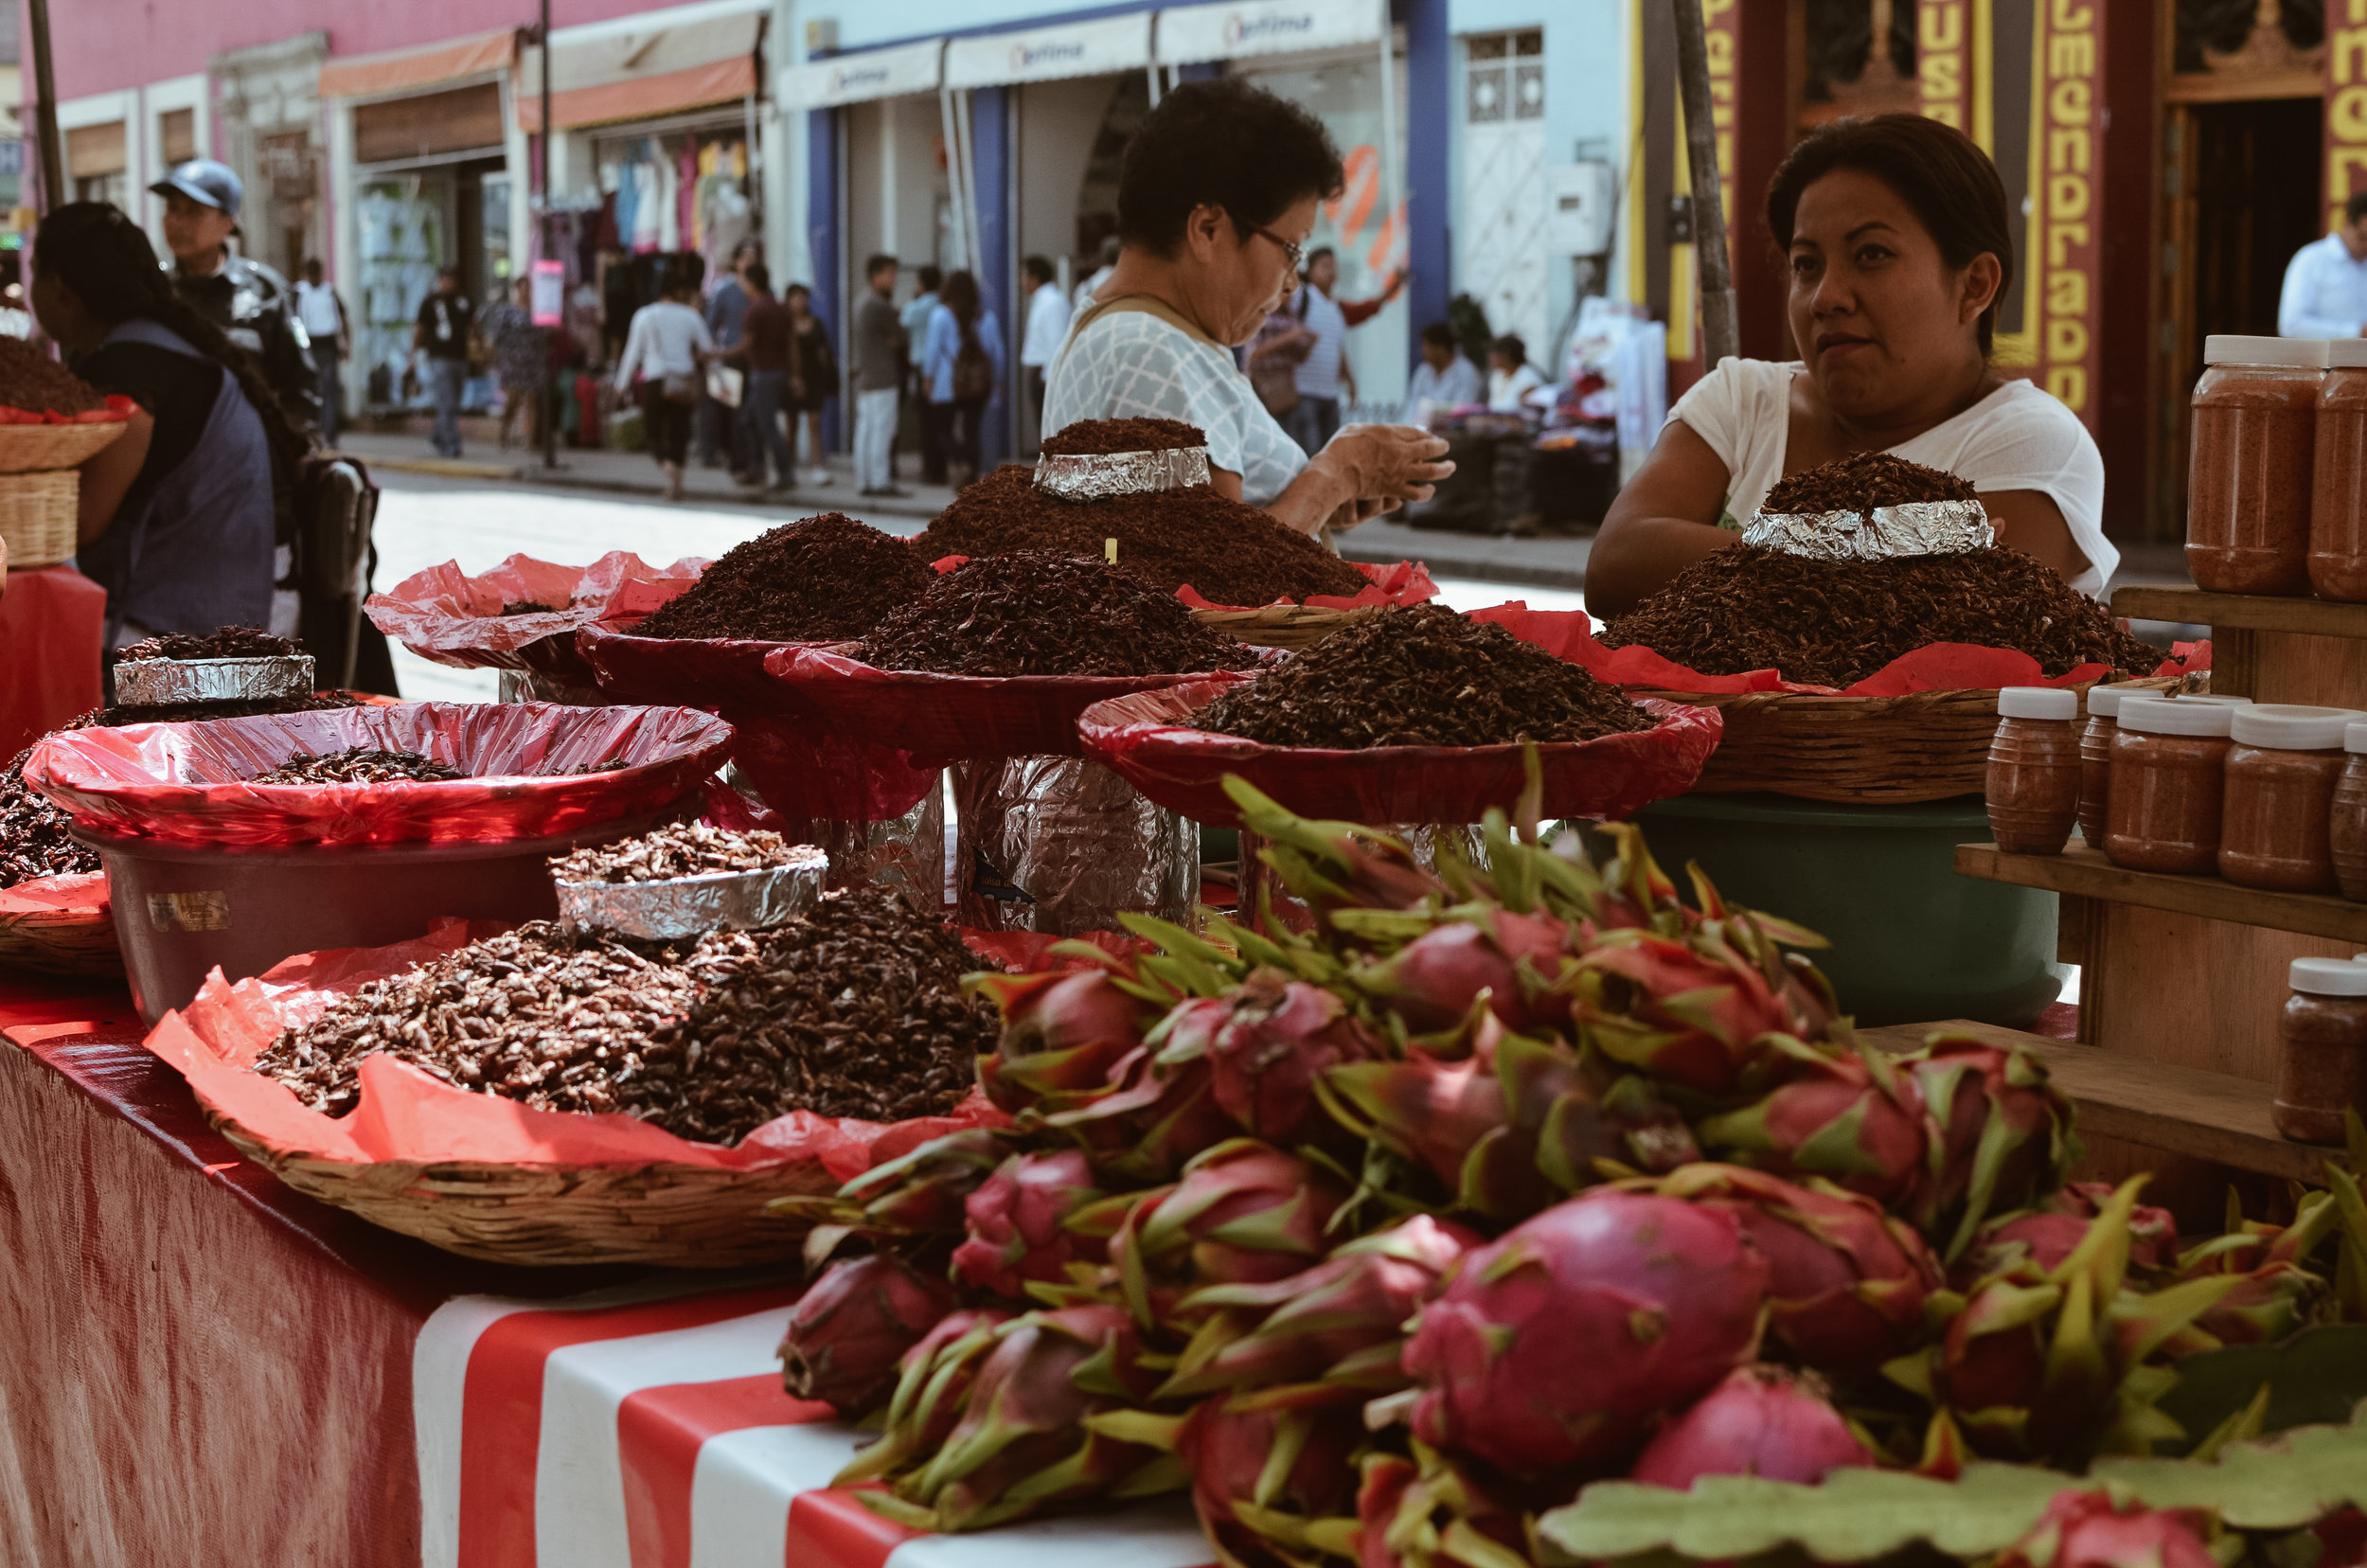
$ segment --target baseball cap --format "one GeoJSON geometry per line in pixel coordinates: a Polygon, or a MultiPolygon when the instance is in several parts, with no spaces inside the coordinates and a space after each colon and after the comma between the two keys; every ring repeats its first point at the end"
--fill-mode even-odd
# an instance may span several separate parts
{"type": "Polygon", "coordinates": [[[233,169],[212,159],[192,159],[176,166],[169,177],[149,187],[151,193],[168,196],[176,193],[219,209],[233,218],[239,217],[242,201],[242,183],[233,169]]]}

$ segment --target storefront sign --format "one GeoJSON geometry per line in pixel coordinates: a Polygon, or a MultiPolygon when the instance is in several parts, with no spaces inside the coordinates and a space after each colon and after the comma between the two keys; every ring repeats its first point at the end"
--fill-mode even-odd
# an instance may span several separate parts
{"type": "Polygon", "coordinates": [[[1244,0],[1240,3],[1201,5],[1160,10],[1156,26],[1156,52],[1160,63],[1176,65],[1379,43],[1383,22],[1383,0],[1244,0]]]}
{"type": "Polygon", "coordinates": [[[1974,130],[1972,108],[1973,76],[1972,28],[1974,24],[1972,0],[1918,0],[1916,31],[1918,84],[1922,114],[1972,135],[1974,130]]]}
{"type": "Polygon", "coordinates": [[[2097,0],[2038,0],[2034,10],[2030,209],[2026,256],[2034,285],[2025,315],[2032,324],[2038,381],[2093,428],[2100,402],[2096,391],[2100,259],[2099,78],[2104,46],[2104,8],[2097,0]]]}
{"type": "Polygon", "coordinates": [[[2328,0],[2323,155],[2329,228],[2340,221],[2341,208],[2351,194],[2367,188],[2367,0],[2328,0]]]}
{"type": "Polygon", "coordinates": [[[1736,72],[1740,20],[1740,0],[1702,0],[1705,51],[1710,88],[1717,164],[1720,174],[1721,214],[1728,232],[1731,254],[1735,208],[1736,72]]]}
{"type": "Polygon", "coordinates": [[[940,84],[944,46],[935,40],[847,55],[786,67],[780,74],[780,96],[784,104],[793,109],[815,109],[890,97],[936,93],[940,84]]]}
{"type": "Polygon", "coordinates": [[[952,88],[972,88],[1147,69],[1150,61],[1150,13],[1147,12],[1028,30],[953,39],[946,47],[945,82],[952,88]]]}
{"type": "Polygon", "coordinates": [[[554,259],[536,259],[531,264],[531,318],[534,326],[554,327],[563,324],[564,263],[554,259]]]}

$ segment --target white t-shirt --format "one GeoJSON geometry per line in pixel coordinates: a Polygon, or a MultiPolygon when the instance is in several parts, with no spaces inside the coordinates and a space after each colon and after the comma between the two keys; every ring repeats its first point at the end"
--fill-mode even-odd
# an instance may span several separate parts
{"type": "Polygon", "coordinates": [[[1047,380],[1041,429],[1048,436],[1080,420],[1142,417],[1184,420],[1206,433],[1210,464],[1240,475],[1246,504],[1263,508],[1281,493],[1306,466],[1308,455],[1269,413],[1227,349],[1146,311],[1123,309],[1084,315],[1056,357],[1047,380]]]}
{"type": "Polygon", "coordinates": [[[614,372],[614,384],[620,390],[630,389],[636,370],[647,380],[657,381],[667,375],[695,375],[699,367],[695,350],[714,351],[716,345],[703,318],[692,307],[671,300],[661,300],[638,309],[629,325],[627,345],[614,372]]]}
{"type": "MultiPolygon", "coordinates": [[[[2079,420],[2061,401],[2028,381],[2010,380],[1966,411],[1889,451],[1903,459],[1956,473],[1984,492],[2038,491],[2055,501],[2089,567],[2071,580],[2071,587],[2099,597],[2121,558],[2102,530],[2105,470],[2095,442],[2079,420]]],[[[1669,422],[1682,421],[1707,443],[1731,472],[1720,526],[1735,529],[1759,508],[1769,490],[1782,477],[1789,433],[1790,382],[1805,369],[1802,363],[1729,359],[1695,384],[1669,412],[1669,422]]]]}
{"type": "Polygon", "coordinates": [[[1030,297],[1023,340],[1021,363],[1023,366],[1047,367],[1066,335],[1072,314],[1068,299],[1053,281],[1039,286],[1030,297]]]}

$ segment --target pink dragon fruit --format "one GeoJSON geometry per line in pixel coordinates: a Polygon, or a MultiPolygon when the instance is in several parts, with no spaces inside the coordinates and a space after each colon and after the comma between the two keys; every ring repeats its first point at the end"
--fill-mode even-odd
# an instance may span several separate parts
{"type": "Polygon", "coordinates": [[[1927,1120],[1925,1180],[1913,1199],[1917,1225],[1950,1263],[1967,1250],[1981,1224],[1990,1214],[2026,1207],[2062,1185],[2064,1171],[2078,1153],[2070,1102],[2050,1083],[2044,1065],[2020,1045],[2001,1047],[1968,1036],[1934,1036],[1922,1048],[1898,1060],[1898,1072],[1915,1084],[1927,1120]]]}
{"type": "Polygon", "coordinates": [[[1005,1026],[995,1054],[981,1059],[980,1084],[995,1105],[1014,1113],[1033,1106],[1052,1111],[1086,1103],[1108,1089],[1112,1068],[1142,1043],[1146,1006],[1121,987],[1107,969],[1091,969],[1023,975],[983,974],[970,982],[1001,1008],[1005,1026]]]}
{"type": "Polygon", "coordinates": [[[1797,1376],[1784,1368],[1761,1364],[1739,1368],[1690,1408],[1665,1424],[1645,1449],[1628,1474],[1632,1481],[1684,1490],[1702,1475],[1752,1475],[1804,1484],[1818,1484],[1834,1469],[1873,1466],[1876,1458],[1839,1413],[1813,1374],[1797,1376]]]}
{"type": "Polygon", "coordinates": [[[1404,842],[1361,825],[1300,818],[1241,778],[1226,777],[1223,787],[1238,808],[1242,826],[1268,842],[1262,855],[1287,887],[1315,914],[1318,930],[1328,932],[1327,914],[1338,909],[1410,910],[1448,897],[1447,884],[1416,864],[1404,842]]]}
{"type": "Polygon", "coordinates": [[[1119,1194],[1080,1213],[1074,1223],[1088,1233],[1114,1226],[1109,1253],[1130,1305],[1145,1326],[1172,1320],[1175,1299],[1194,1285],[1275,1281],[1301,1273],[1328,1252],[1327,1222],[1348,1194],[1330,1174],[1296,1156],[1249,1139],[1234,1139],[1204,1151],[1187,1164],[1178,1185],[1153,1192],[1119,1194]]]}
{"type": "Polygon", "coordinates": [[[1709,1155],[1795,1178],[1820,1176],[1893,1207],[1915,1193],[1926,1163],[1927,1138],[1922,1104],[1912,1082],[1875,1058],[1807,1053],[1791,1057],[1780,1085],[1750,1107],[1699,1122],[1695,1130],[1709,1155]]]}
{"type": "Polygon", "coordinates": [[[1099,1239],[1077,1235],[1062,1223],[1068,1215],[1101,1197],[1085,1153],[1075,1149],[1011,1157],[966,1201],[969,1238],[954,1251],[951,1264],[955,1274],[977,1287],[1006,1297],[1023,1297],[1025,1280],[1064,1282],[1071,1262],[1100,1262],[1106,1251],[1099,1239]]]}
{"type": "Polygon", "coordinates": [[[1530,1032],[1571,1029],[1570,1000],[1554,989],[1560,978],[1570,934],[1565,922],[1547,915],[1521,915],[1499,909],[1486,911],[1483,919],[1442,924],[1413,939],[1384,961],[1352,973],[1353,983],[1392,1010],[1417,1036],[1451,1029],[1463,1023],[1485,991],[1490,1010],[1509,1028],[1530,1032]]]}
{"type": "Polygon", "coordinates": [[[1418,1318],[1403,1364],[1423,1390],[1412,1412],[1415,1435],[1429,1444],[1475,1455],[1515,1476],[1531,1477],[1612,1460],[1634,1446],[1654,1416],[1699,1396],[1753,1352],[1770,1268],[1745,1239],[1734,1213],[1653,1195],[1600,1189],[1558,1204],[1464,1257],[1418,1318]]]}
{"type": "Polygon", "coordinates": [[[1148,1044],[1124,1058],[1112,1071],[1113,1089],[1088,1104],[1046,1116],[1046,1124],[1080,1137],[1095,1168],[1110,1180],[1104,1185],[1132,1186],[1171,1181],[1191,1158],[1236,1134],[1236,1125],[1215,1099],[1212,1069],[1204,1060],[1184,1061],[1171,1067],[1161,1064],[1148,1044]]]}
{"type": "Polygon", "coordinates": [[[836,1261],[798,1298],[778,1352],[784,1364],[784,1385],[794,1398],[826,1401],[842,1417],[855,1417],[873,1408],[894,1387],[899,1360],[955,1307],[954,1292],[942,1280],[923,1275],[901,1257],[889,1252],[836,1261]]]}
{"type": "Polygon", "coordinates": [[[1304,1395],[1292,1401],[1209,1399],[1195,1406],[1177,1432],[1177,1452],[1191,1474],[1193,1500],[1203,1528],[1222,1560],[1238,1568],[1279,1568],[1309,1558],[1308,1526],[1315,1521],[1344,1517],[1353,1511],[1359,1481],[1354,1458],[1365,1436],[1356,1404],[1304,1395]]]}
{"type": "Polygon", "coordinates": [[[961,1309],[951,1312],[907,1351],[898,1364],[895,1389],[885,1413],[882,1438],[863,1450],[839,1476],[837,1484],[848,1485],[895,1473],[909,1460],[937,1452],[960,1417],[978,1369],[994,1345],[997,1330],[1015,1314],[1000,1309],[961,1309]]]}
{"type": "Polygon", "coordinates": [[[1773,1037],[1796,1040],[1796,1030],[1823,1022],[1806,1017],[1789,989],[1776,989],[1760,968],[1705,935],[1682,941],[1638,929],[1609,934],[1580,954],[1575,1014],[1591,1041],[1615,1060],[1670,1084],[1717,1096],[1750,1091],[1768,1069],[1773,1037]]]}
{"type": "Polygon", "coordinates": [[[866,1233],[911,1235],[957,1232],[964,1224],[965,1202],[1007,1157],[1008,1143],[993,1130],[975,1127],[929,1141],[852,1179],[834,1196],[775,1200],[773,1210],[806,1214],[818,1225],[843,1226],[866,1233]]]}
{"type": "Polygon", "coordinates": [[[1308,1529],[1310,1541],[1337,1557],[1353,1555],[1360,1568],[1507,1568],[1532,1560],[1527,1518],[1567,1499],[1567,1492],[1523,1493],[1501,1477],[1416,1440],[1412,1458],[1384,1451],[1367,1453],[1362,1460],[1354,1532],[1340,1531],[1326,1521],[1308,1529]]]}
{"type": "Polygon", "coordinates": [[[2232,1211],[2230,1232],[2192,1246],[2179,1260],[2178,1274],[2183,1280],[2236,1276],[2237,1282],[2197,1320],[2196,1327],[2228,1345],[2272,1344],[2306,1325],[2330,1288],[2328,1281],[2305,1264],[2338,1224],[2340,1211],[2334,1193],[2321,1188],[2301,1198],[2291,1223],[2282,1225],[2242,1220],[2239,1211],[2232,1211]]]}
{"type": "Polygon", "coordinates": [[[1215,1101],[1242,1131],[1265,1141],[1291,1144],[1318,1139],[1330,1130],[1315,1101],[1315,1080],[1332,1066],[1379,1055],[1379,1045],[1334,992],[1262,967],[1224,996],[1181,1004],[1152,1033],[1160,1068],[1170,1072],[1197,1060],[1207,1062],[1215,1101]]]}
{"type": "MultiPolygon", "coordinates": [[[[2042,1200],[2036,1208],[2000,1217],[1985,1223],[1955,1273],[1959,1289],[2026,1260],[2041,1271],[2053,1270],[2078,1245],[2094,1217],[2111,1197],[2112,1187],[2102,1182],[2072,1183],[2042,1200]]],[[[2175,1219],[2167,1209],[2139,1204],[2130,1221],[2131,1268],[2150,1275],[2175,1267],[2178,1256],[2178,1237],[2175,1219]]]]}
{"type": "Polygon", "coordinates": [[[1806,1187],[1752,1168],[1706,1164],[1686,1167],[1656,1182],[1632,1184],[1637,1187],[1732,1211],[1746,1238],[1770,1263],[1770,1329],[1807,1365],[1839,1376],[1867,1373],[1924,1341],[1926,1299],[1942,1285],[1940,1271],[1917,1233],[1869,1200],[1823,1184],[1806,1187]]]}
{"type": "Polygon", "coordinates": [[[2054,1496],[2037,1524],[2000,1559],[1998,1568],[2216,1568],[2216,1560],[2197,1532],[2203,1523],[2201,1515],[2145,1508],[2140,1503],[2118,1506],[2107,1491],[2066,1488],[2054,1496]]]}

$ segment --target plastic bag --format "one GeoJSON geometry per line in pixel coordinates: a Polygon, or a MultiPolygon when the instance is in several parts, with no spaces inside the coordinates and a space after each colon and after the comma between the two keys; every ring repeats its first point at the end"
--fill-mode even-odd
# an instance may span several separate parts
{"type": "Polygon", "coordinates": [[[360,1105],[345,1118],[331,1118],[304,1105],[290,1089],[251,1066],[285,1028],[311,1022],[339,996],[508,928],[447,919],[420,938],[382,948],[331,950],[292,957],[259,977],[230,985],[215,971],[187,1008],[168,1013],[145,1040],[146,1048],[181,1073],[206,1109],[236,1123],[273,1152],[348,1163],[474,1161],[547,1167],[666,1164],[744,1169],[817,1161],[840,1183],[945,1132],[1006,1120],[976,1090],[950,1114],[886,1124],[793,1112],[756,1128],[734,1148],[687,1140],[629,1115],[540,1111],[498,1096],[463,1090],[392,1058],[372,1055],[360,1064],[360,1105]]]}
{"type": "MultiPolygon", "coordinates": [[[[2109,677],[2110,667],[2101,663],[2083,664],[2058,676],[2046,676],[2036,659],[2020,651],[1963,643],[1935,643],[1902,655],[1845,689],[1787,682],[1776,669],[1761,669],[1721,676],[1698,672],[1640,645],[1610,650],[1593,636],[1587,615],[1575,611],[1532,611],[1522,600],[1468,613],[1471,619],[1494,623],[1612,684],[1631,688],[1708,694],[1782,691],[1881,697],[1929,690],[1993,689],[2008,686],[2075,686],[2109,677]]],[[[2196,667],[2174,656],[2150,673],[2157,675],[2178,674],[2196,667]]]]}
{"type": "Polygon", "coordinates": [[[766,673],[766,657],[802,645],[738,639],[675,639],[634,636],[596,625],[578,632],[578,644],[602,689],[626,702],[685,702],[722,715],[737,730],[731,758],[770,807],[793,823],[810,819],[870,823],[902,817],[918,803],[938,775],[935,767],[918,767],[894,744],[843,731],[816,704],[766,673]]]}
{"type": "Polygon", "coordinates": [[[855,644],[787,647],[767,657],[763,668],[780,686],[810,703],[832,722],[881,744],[902,748],[917,759],[942,760],[1081,755],[1076,725],[1085,709],[1107,699],[1194,682],[1232,685],[1252,677],[1230,671],[1137,676],[1038,676],[990,677],[880,669],[837,652],[855,644]]]}
{"type": "Polygon", "coordinates": [[[137,407],[135,401],[122,394],[106,395],[102,408],[71,415],[50,410],[30,410],[0,405],[0,425],[52,425],[96,423],[119,423],[128,421],[137,407]]]}
{"type": "Polygon", "coordinates": [[[364,607],[374,626],[425,659],[455,668],[489,668],[528,671],[568,686],[590,687],[596,679],[576,646],[576,631],[590,625],[639,620],[697,583],[706,562],[703,558],[684,558],[666,567],[652,566],[628,551],[604,554],[589,567],[560,565],[516,553],[484,574],[466,576],[453,561],[417,573],[385,593],[372,595],[364,607]],[[503,605],[528,602],[553,605],[554,610],[504,616],[503,605]]]}
{"type": "Polygon", "coordinates": [[[692,790],[720,765],[733,739],[728,723],[686,706],[581,708],[549,704],[467,704],[429,703],[60,732],[40,741],[26,762],[26,780],[90,829],[225,846],[479,842],[546,837],[663,807],[692,790]],[[298,755],[330,753],[357,746],[409,752],[440,760],[472,776],[452,781],[259,785],[245,781],[298,755]],[[614,759],[625,767],[575,775],[566,770],[614,759]]]}
{"type": "MultiPolygon", "coordinates": [[[[1299,815],[1370,824],[1467,824],[1479,821],[1488,808],[1513,809],[1526,782],[1523,744],[1466,747],[1379,747],[1359,750],[1280,747],[1187,727],[1188,717],[1224,689],[1219,683],[1198,682],[1098,703],[1081,717],[1078,727],[1087,754],[1119,771],[1148,797],[1206,825],[1238,827],[1239,818],[1220,781],[1237,774],[1299,815]]],[[[1724,720],[1714,710],[1650,699],[1641,704],[1660,722],[1647,731],[1535,745],[1544,773],[1542,813],[1557,818],[1622,819],[1651,801],[1690,790],[1719,740],[1724,720]]]]}
{"type": "Polygon", "coordinates": [[[1148,798],[1120,774],[1084,757],[1030,756],[969,761],[952,770],[957,822],[955,915],[966,927],[1073,935],[1116,928],[1120,915],[1130,911],[1172,921],[1188,921],[1199,899],[1201,833],[1198,824],[1148,798]]]}

